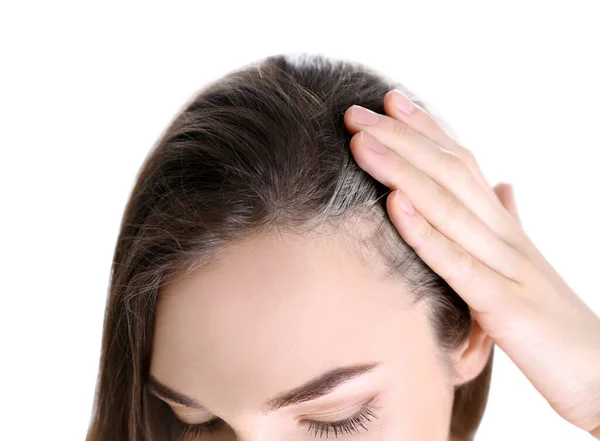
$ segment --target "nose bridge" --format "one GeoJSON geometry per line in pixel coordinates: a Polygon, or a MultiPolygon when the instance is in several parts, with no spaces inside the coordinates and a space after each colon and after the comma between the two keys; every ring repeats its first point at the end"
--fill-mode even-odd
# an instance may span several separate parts
{"type": "Polygon", "coordinates": [[[278,438],[273,436],[271,437],[266,436],[264,431],[256,430],[251,431],[245,431],[241,433],[237,436],[236,441],[274,441],[278,438]]]}
{"type": "Polygon", "coordinates": [[[251,430],[237,430],[234,432],[235,434],[231,441],[281,441],[281,437],[276,436],[273,432],[270,436],[267,431],[256,427],[251,430]]]}
{"type": "Polygon", "coordinates": [[[287,437],[283,435],[290,430],[289,424],[284,424],[273,414],[266,415],[261,413],[249,415],[245,415],[237,419],[239,425],[232,430],[235,434],[234,441],[284,441],[287,437]]]}

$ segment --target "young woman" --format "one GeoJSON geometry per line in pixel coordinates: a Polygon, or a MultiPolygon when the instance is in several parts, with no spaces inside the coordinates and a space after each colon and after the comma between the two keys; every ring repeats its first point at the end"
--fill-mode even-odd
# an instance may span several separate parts
{"type": "Polygon", "coordinates": [[[454,140],[420,100],[404,87],[363,65],[319,56],[295,56],[273,56],[234,71],[203,89],[177,115],[143,164],[125,211],[113,261],[110,292],[106,308],[98,383],[88,441],[203,440],[281,441],[331,437],[353,440],[472,440],[486,407],[495,344],[500,345],[564,419],[600,438],[600,320],[568,287],[520,228],[510,185],[489,186],[471,153],[454,140]]]}

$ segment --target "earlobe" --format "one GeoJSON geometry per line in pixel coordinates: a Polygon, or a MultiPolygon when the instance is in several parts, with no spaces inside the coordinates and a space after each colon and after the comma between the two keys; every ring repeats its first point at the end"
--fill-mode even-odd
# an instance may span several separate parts
{"type": "Polygon", "coordinates": [[[459,386],[472,380],[481,373],[488,362],[493,344],[491,337],[484,332],[477,321],[473,317],[469,337],[463,346],[453,354],[454,366],[456,376],[454,379],[454,386],[459,386]]]}

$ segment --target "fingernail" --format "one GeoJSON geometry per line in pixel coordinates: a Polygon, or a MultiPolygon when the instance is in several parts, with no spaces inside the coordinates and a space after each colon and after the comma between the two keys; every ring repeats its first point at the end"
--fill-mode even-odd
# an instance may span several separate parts
{"type": "Polygon", "coordinates": [[[360,106],[352,106],[352,118],[358,123],[362,125],[373,125],[377,122],[379,118],[378,118],[377,114],[367,109],[360,106]]]}
{"type": "Polygon", "coordinates": [[[384,144],[380,142],[377,138],[365,132],[360,131],[360,141],[365,143],[365,145],[373,151],[379,153],[386,153],[387,149],[384,144]]]}
{"type": "Polygon", "coordinates": [[[398,190],[395,190],[395,194],[396,193],[394,197],[400,206],[401,209],[406,213],[410,215],[414,215],[414,208],[412,204],[406,195],[405,195],[398,190]]]}
{"type": "Polygon", "coordinates": [[[391,93],[392,97],[392,101],[395,107],[399,110],[405,113],[410,113],[414,110],[415,106],[413,102],[404,94],[395,88],[391,93]]]}

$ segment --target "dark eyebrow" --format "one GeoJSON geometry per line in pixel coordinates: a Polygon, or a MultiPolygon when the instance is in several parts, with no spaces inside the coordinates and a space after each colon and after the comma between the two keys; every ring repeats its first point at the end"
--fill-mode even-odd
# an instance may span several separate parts
{"type": "MultiPolygon", "coordinates": [[[[261,409],[263,413],[269,413],[282,408],[314,400],[330,393],[335,389],[350,380],[365,374],[371,371],[381,363],[379,362],[372,362],[370,363],[363,363],[340,367],[331,370],[320,374],[307,382],[297,387],[279,394],[265,403],[261,409]]],[[[169,401],[191,408],[208,411],[206,408],[201,405],[195,400],[163,384],[150,374],[147,385],[148,389],[156,395],[169,401]]]]}
{"type": "Polygon", "coordinates": [[[159,397],[184,406],[190,408],[208,411],[203,406],[193,399],[163,384],[150,374],[148,379],[147,386],[148,390],[159,397]]]}
{"type": "Polygon", "coordinates": [[[381,362],[374,362],[370,363],[363,363],[343,367],[339,367],[321,374],[301,385],[288,391],[284,392],[269,400],[263,406],[262,413],[267,413],[285,407],[298,404],[304,402],[314,400],[330,393],[335,389],[351,379],[361,376],[373,370],[381,362]]]}

